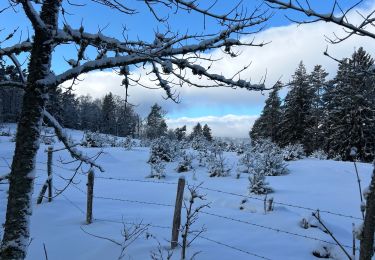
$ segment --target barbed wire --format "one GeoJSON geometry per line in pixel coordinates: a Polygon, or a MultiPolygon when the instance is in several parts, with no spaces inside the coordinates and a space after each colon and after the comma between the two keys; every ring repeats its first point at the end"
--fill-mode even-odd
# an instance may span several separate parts
{"type": "MultiPolygon", "coordinates": [[[[284,233],[290,235],[292,235],[298,237],[317,241],[322,242],[333,245],[337,245],[336,243],[310,236],[300,234],[284,230],[277,228],[258,224],[247,221],[221,215],[204,211],[200,211],[200,213],[220,218],[236,222],[253,226],[273,231],[279,233],[284,233]]],[[[174,205],[170,204],[159,203],[146,201],[132,200],[125,199],[119,198],[113,198],[97,196],[93,196],[95,197],[93,198],[110,200],[127,202],[134,203],[151,205],[162,206],[170,207],[174,207],[174,205]]],[[[83,193],[87,194],[87,193],[75,185],[73,185],[83,193]]],[[[342,245],[345,247],[351,249],[353,249],[353,247],[346,245],[342,245]]]]}
{"type": "MultiPolygon", "coordinates": [[[[337,243],[332,242],[314,237],[309,236],[296,233],[276,228],[258,224],[247,221],[221,215],[204,211],[200,211],[200,213],[228,220],[245,224],[269,230],[280,233],[283,233],[307,239],[318,241],[337,246],[337,243]]],[[[353,249],[353,246],[343,245],[343,247],[350,248],[348,249],[353,249]]]]}
{"type": "MultiPolygon", "coordinates": [[[[101,179],[111,180],[122,181],[130,182],[151,183],[162,184],[173,185],[177,185],[177,183],[175,182],[158,181],[148,180],[126,179],[128,178],[119,178],[109,177],[97,176],[94,178],[101,179]]],[[[224,191],[203,186],[201,186],[200,189],[234,196],[249,199],[255,200],[259,201],[264,202],[264,198],[258,198],[253,196],[240,194],[232,192],[224,191]]],[[[304,206],[288,203],[283,202],[279,202],[274,200],[272,204],[278,205],[306,210],[310,212],[315,210],[316,212],[317,208],[312,208],[304,206]]],[[[362,218],[349,215],[345,214],[322,209],[319,209],[320,212],[341,217],[342,217],[359,220],[363,220],[362,218]]]]}
{"type": "MultiPolygon", "coordinates": [[[[198,235],[197,237],[211,242],[219,245],[224,246],[233,250],[241,252],[261,259],[271,260],[270,258],[254,253],[248,251],[219,241],[206,237],[207,236],[198,235]]],[[[98,218],[94,218],[94,220],[106,222],[121,224],[126,224],[131,225],[135,223],[121,221],[119,220],[111,220],[98,218]]],[[[171,230],[172,228],[168,226],[157,225],[150,223],[148,224],[142,224],[142,225],[156,228],[167,229],[171,230]]]]}

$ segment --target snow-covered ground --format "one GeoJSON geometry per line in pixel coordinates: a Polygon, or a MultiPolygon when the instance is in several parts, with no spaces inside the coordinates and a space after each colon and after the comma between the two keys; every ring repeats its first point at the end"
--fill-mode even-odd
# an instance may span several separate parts
{"type": "MultiPolygon", "coordinates": [[[[82,231],[121,242],[123,223],[137,223],[150,224],[148,231],[158,239],[163,247],[168,248],[171,235],[171,228],[178,177],[184,175],[189,184],[198,184],[203,182],[200,192],[206,194],[206,202],[210,202],[210,208],[206,208],[192,228],[199,229],[203,226],[208,230],[197,238],[188,249],[188,257],[199,251],[195,259],[258,259],[260,255],[266,259],[317,259],[311,254],[315,250],[320,250],[325,246],[331,250],[335,259],[347,259],[331,237],[318,228],[303,229],[300,223],[303,218],[316,223],[309,208],[320,209],[321,219],[343,245],[352,246],[352,223],[359,224],[361,215],[359,210],[360,200],[353,163],[327,160],[307,159],[289,162],[290,175],[266,178],[275,192],[271,195],[276,203],[272,212],[264,212],[263,196],[251,195],[244,204],[240,203],[248,194],[248,180],[245,173],[237,180],[234,168],[231,176],[219,178],[208,178],[207,169],[194,164],[195,172],[179,173],[175,171],[176,163],[167,164],[167,179],[157,180],[144,178],[150,173],[150,167],[146,162],[149,156],[149,148],[134,147],[130,152],[122,148],[103,148],[104,152],[97,161],[105,170],[104,174],[96,171],[94,209],[94,223],[85,225],[86,193],[86,175],[78,174],[74,182],[62,195],[55,198],[51,204],[45,201],[40,205],[36,205],[36,198],[46,177],[46,147],[43,143],[37,156],[37,177],[35,184],[33,215],[31,219],[31,231],[32,241],[29,247],[27,259],[37,260],[44,259],[43,243],[51,260],[82,259],[98,260],[105,259],[117,259],[121,249],[118,245],[107,240],[97,238],[82,231]],[[326,211],[342,215],[330,214],[326,211]]],[[[54,177],[53,182],[56,188],[63,188],[66,183],[60,176],[69,179],[76,164],[62,164],[61,161],[69,161],[70,157],[65,150],[54,153],[53,164],[54,177]]],[[[150,251],[157,250],[157,243],[155,239],[147,239],[145,234],[127,248],[125,259],[151,259],[150,251]]],[[[0,175],[8,173],[7,164],[11,162],[14,146],[9,137],[0,137],[0,175]]],[[[363,187],[367,186],[370,180],[372,169],[371,164],[357,163],[363,187]]],[[[0,184],[0,223],[4,222],[6,207],[6,184],[0,184]]],[[[235,153],[226,153],[230,165],[235,165],[238,159],[235,153]]],[[[101,150],[97,148],[79,148],[86,153],[93,155],[101,150]]],[[[74,139],[81,139],[82,132],[70,131],[74,139]]],[[[180,259],[180,250],[176,248],[172,259],[180,259]]],[[[346,248],[350,255],[353,250],[346,248]]],[[[63,146],[55,144],[55,149],[63,146]]],[[[189,195],[185,189],[185,196],[189,195]]]]}

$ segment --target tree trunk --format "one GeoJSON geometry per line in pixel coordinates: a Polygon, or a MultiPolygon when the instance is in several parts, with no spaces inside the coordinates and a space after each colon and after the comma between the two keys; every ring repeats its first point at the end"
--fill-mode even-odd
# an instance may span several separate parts
{"type": "Polygon", "coordinates": [[[374,253],[374,243],[375,221],[375,164],[374,167],[372,178],[366,198],[366,213],[363,228],[360,247],[360,260],[371,260],[374,253]]]}
{"type": "Polygon", "coordinates": [[[29,220],[32,213],[32,203],[33,183],[35,175],[35,160],[36,154],[39,148],[39,140],[44,108],[48,97],[48,88],[42,85],[38,85],[37,81],[46,77],[50,72],[53,47],[51,39],[57,27],[57,20],[61,1],[49,0],[45,0],[40,15],[41,19],[47,27],[45,28],[34,28],[35,32],[35,36],[28,69],[29,73],[23,101],[21,116],[18,126],[16,138],[16,146],[9,178],[9,191],[5,225],[3,238],[0,250],[0,260],[12,260],[25,259],[30,236],[29,225],[29,220]]]}

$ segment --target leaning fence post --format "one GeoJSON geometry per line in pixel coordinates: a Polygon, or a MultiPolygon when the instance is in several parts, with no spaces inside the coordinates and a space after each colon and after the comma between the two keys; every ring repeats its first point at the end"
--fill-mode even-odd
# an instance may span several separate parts
{"type": "Polygon", "coordinates": [[[171,247],[173,250],[176,246],[177,248],[178,241],[179,231],[181,223],[181,212],[182,208],[183,196],[185,184],[185,180],[184,176],[181,176],[178,181],[177,191],[175,207],[173,220],[172,235],[171,243],[171,247]]]}
{"type": "Polygon", "coordinates": [[[44,195],[48,187],[48,202],[51,202],[52,200],[53,195],[52,194],[52,159],[53,147],[49,146],[47,152],[47,172],[48,176],[46,181],[43,185],[38,197],[37,202],[37,204],[41,204],[43,199],[44,195]]]}
{"type": "Polygon", "coordinates": [[[88,224],[92,223],[92,219],[93,201],[94,181],[94,172],[91,168],[88,174],[87,191],[87,206],[86,219],[86,223],[88,224]]]}
{"type": "Polygon", "coordinates": [[[48,181],[47,179],[48,187],[48,202],[51,202],[52,200],[53,195],[52,194],[52,163],[53,147],[49,146],[51,147],[48,147],[47,158],[47,165],[48,181]]]}

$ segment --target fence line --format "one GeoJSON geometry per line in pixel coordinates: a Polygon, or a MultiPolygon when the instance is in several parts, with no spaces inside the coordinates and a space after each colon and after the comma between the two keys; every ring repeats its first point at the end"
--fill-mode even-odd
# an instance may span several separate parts
{"type": "MultiPolygon", "coordinates": [[[[177,185],[177,182],[156,181],[148,180],[127,179],[125,178],[117,178],[109,177],[97,176],[94,178],[109,180],[123,181],[130,182],[151,183],[163,184],[172,185],[177,185]]],[[[200,189],[204,190],[211,191],[228,195],[255,200],[263,202],[264,200],[263,198],[259,198],[252,196],[248,195],[244,195],[236,193],[224,191],[207,187],[201,186],[200,189]]],[[[316,211],[317,209],[312,208],[294,204],[274,201],[273,204],[278,205],[306,210],[311,212],[312,211],[316,211]]],[[[323,210],[319,209],[320,212],[340,217],[342,217],[359,220],[363,220],[362,218],[340,213],[327,210],[323,210]]]]}
{"type": "MultiPolygon", "coordinates": [[[[224,246],[233,250],[241,252],[261,259],[271,260],[270,258],[254,253],[248,251],[219,241],[206,237],[207,236],[198,235],[197,237],[211,242],[219,245],[224,246]]],[[[121,224],[126,224],[131,225],[135,223],[121,221],[119,220],[112,220],[96,218],[94,220],[98,221],[114,223],[121,224]]],[[[152,224],[142,224],[142,225],[156,228],[167,229],[171,230],[171,227],[167,226],[158,225],[152,224]]]]}
{"type": "MultiPolygon", "coordinates": [[[[309,236],[287,231],[273,227],[258,224],[243,220],[233,218],[217,214],[204,211],[201,211],[200,213],[228,220],[261,228],[273,231],[278,233],[282,233],[306,239],[318,241],[337,246],[337,244],[332,242],[314,237],[309,236]]],[[[132,200],[117,198],[111,198],[98,196],[94,196],[94,198],[107,200],[120,201],[134,203],[152,205],[169,207],[173,207],[175,206],[171,204],[167,204],[145,201],[132,200]]],[[[83,193],[86,194],[83,190],[79,188],[74,184],[72,185],[74,186],[83,193]]],[[[345,247],[353,250],[353,246],[343,245],[345,247]]]]}
{"type": "MultiPolygon", "coordinates": [[[[198,235],[199,238],[206,240],[231,249],[237,251],[256,257],[261,259],[272,260],[269,258],[265,257],[258,254],[254,253],[248,251],[216,240],[206,237],[207,236],[198,235]]],[[[131,225],[135,223],[128,222],[124,222],[123,220],[112,220],[100,218],[94,218],[95,221],[110,222],[110,223],[125,224],[131,225]]],[[[80,211],[85,217],[85,213],[86,214],[83,209],[78,206],[77,204],[70,200],[63,194],[61,194],[65,200],[66,200],[74,207],[80,211]]],[[[143,225],[152,227],[156,228],[167,229],[171,230],[171,227],[167,226],[158,225],[152,224],[141,224],[143,225]]]]}
{"type": "MultiPolygon", "coordinates": [[[[314,237],[303,235],[296,233],[276,228],[258,224],[243,220],[233,218],[208,212],[202,211],[200,213],[220,218],[228,220],[245,224],[273,231],[279,233],[283,233],[307,239],[318,241],[337,246],[337,243],[335,243],[325,240],[314,237]]],[[[353,250],[353,246],[343,245],[345,247],[353,250]]]]}

